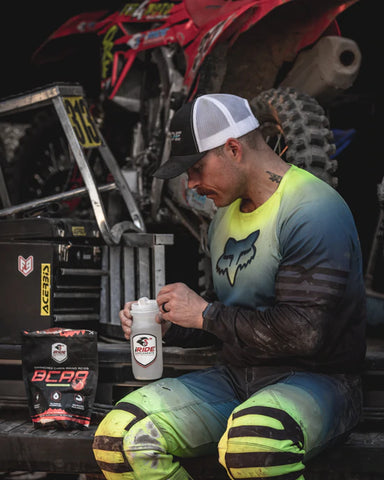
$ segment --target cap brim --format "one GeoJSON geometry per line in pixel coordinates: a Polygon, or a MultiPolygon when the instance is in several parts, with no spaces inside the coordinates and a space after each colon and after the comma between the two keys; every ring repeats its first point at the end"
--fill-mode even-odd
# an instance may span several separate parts
{"type": "Polygon", "coordinates": [[[162,179],[170,179],[176,177],[180,175],[191,167],[208,152],[202,152],[191,155],[179,156],[173,156],[166,162],[162,165],[154,172],[153,176],[162,179]]]}

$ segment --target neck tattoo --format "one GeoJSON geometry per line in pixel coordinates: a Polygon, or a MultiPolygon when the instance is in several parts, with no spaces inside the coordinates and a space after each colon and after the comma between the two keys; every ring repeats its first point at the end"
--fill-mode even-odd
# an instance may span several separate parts
{"type": "Polygon", "coordinates": [[[269,177],[271,181],[276,183],[279,184],[281,182],[282,176],[279,175],[269,171],[267,171],[270,177],[269,177]]]}

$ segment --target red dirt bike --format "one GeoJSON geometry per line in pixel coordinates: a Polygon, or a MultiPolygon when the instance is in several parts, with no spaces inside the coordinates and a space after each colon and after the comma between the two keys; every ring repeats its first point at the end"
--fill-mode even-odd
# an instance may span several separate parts
{"type": "MultiPolygon", "coordinates": [[[[325,111],[332,99],[351,86],[359,70],[360,53],[355,41],[341,37],[336,18],[357,0],[190,0],[166,2],[155,0],[147,0],[140,2],[127,2],[118,9],[83,13],[71,18],[50,36],[35,54],[33,60],[42,78],[52,82],[61,81],[78,82],[84,87],[91,110],[108,144],[121,167],[148,227],[180,223],[197,240],[204,252],[207,227],[215,208],[212,202],[188,189],[185,174],[167,182],[154,178],[152,174],[160,164],[167,160],[170,148],[169,123],[175,110],[199,94],[213,92],[227,92],[247,97],[260,121],[263,133],[269,143],[286,161],[304,167],[336,187],[337,161],[332,158],[335,151],[334,139],[325,111]]],[[[16,182],[9,188],[11,197],[19,202],[45,196],[83,183],[63,139],[63,134],[56,119],[44,112],[33,119],[15,152],[12,164],[18,173],[13,173],[16,182]]],[[[90,216],[85,200],[77,199],[58,205],[56,215],[90,216]]],[[[123,205],[115,202],[110,214],[118,219],[129,215],[123,205]]],[[[101,162],[96,157],[92,162],[95,176],[107,175],[101,162]]]]}

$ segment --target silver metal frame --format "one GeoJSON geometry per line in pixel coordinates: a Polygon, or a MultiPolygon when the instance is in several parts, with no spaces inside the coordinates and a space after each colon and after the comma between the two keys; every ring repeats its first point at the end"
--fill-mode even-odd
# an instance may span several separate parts
{"type": "MultiPolygon", "coordinates": [[[[100,193],[111,188],[107,184],[98,188],[84,152],[84,148],[80,145],[66,111],[62,97],[71,96],[85,97],[83,89],[80,85],[54,85],[35,91],[8,98],[0,103],[0,116],[5,114],[16,113],[30,109],[49,105],[53,105],[61,123],[70,147],[83,179],[99,229],[104,240],[107,245],[116,245],[120,243],[121,237],[118,229],[113,230],[108,224],[100,193]]],[[[128,184],[121,172],[120,168],[96,125],[95,126],[101,140],[101,145],[97,147],[115,182],[113,188],[119,190],[130,214],[134,225],[138,231],[145,232],[145,225],[128,184]]],[[[11,205],[5,183],[3,173],[0,167],[0,178],[1,200],[6,208],[0,211],[0,217],[12,214],[52,202],[52,200],[66,199],[70,196],[84,195],[85,189],[80,189],[55,195],[13,206],[11,205]]]]}

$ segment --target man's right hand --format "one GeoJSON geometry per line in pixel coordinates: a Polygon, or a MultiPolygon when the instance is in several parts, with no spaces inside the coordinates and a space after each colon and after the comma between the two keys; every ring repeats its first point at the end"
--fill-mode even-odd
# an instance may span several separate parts
{"type": "MultiPolygon", "coordinates": [[[[119,312],[119,316],[124,336],[129,341],[131,333],[132,327],[133,318],[132,320],[131,308],[132,304],[137,303],[137,300],[131,301],[125,304],[123,309],[119,312]]],[[[161,324],[162,330],[162,337],[171,325],[171,323],[163,318],[160,313],[156,317],[156,322],[161,324]]]]}
{"type": "Polygon", "coordinates": [[[131,306],[132,304],[138,302],[136,301],[130,301],[125,304],[123,309],[119,312],[119,316],[122,328],[124,335],[124,337],[128,340],[130,339],[132,323],[131,306]]]}

